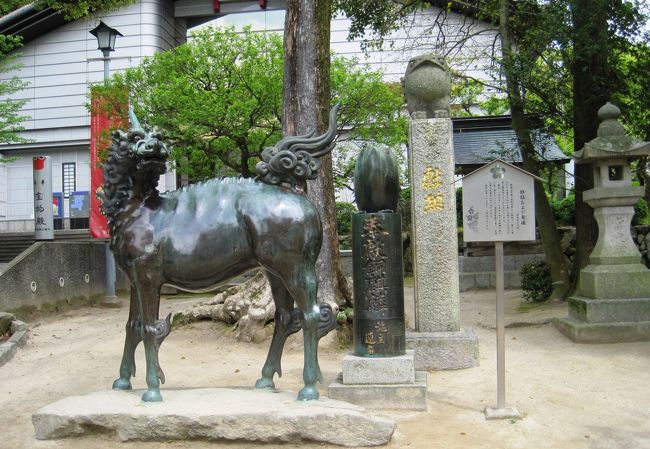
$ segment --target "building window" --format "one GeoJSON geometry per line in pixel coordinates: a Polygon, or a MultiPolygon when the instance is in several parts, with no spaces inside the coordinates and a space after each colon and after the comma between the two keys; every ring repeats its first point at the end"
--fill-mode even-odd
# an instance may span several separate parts
{"type": "Polygon", "coordinates": [[[70,193],[76,191],[76,182],[75,163],[62,163],[62,187],[63,193],[65,198],[69,198],[70,193]]]}

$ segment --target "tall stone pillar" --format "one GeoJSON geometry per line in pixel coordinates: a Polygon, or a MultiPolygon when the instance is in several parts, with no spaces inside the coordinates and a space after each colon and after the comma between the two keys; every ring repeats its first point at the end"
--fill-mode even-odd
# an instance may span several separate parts
{"type": "Polygon", "coordinates": [[[454,180],[453,125],[449,117],[450,75],[444,60],[433,55],[425,55],[410,61],[404,80],[407,107],[411,115],[409,130],[409,171],[411,188],[412,232],[412,243],[415,284],[415,332],[407,332],[407,348],[415,350],[416,369],[454,369],[478,366],[478,341],[472,329],[461,329],[459,309],[459,283],[455,193],[454,180]]]}

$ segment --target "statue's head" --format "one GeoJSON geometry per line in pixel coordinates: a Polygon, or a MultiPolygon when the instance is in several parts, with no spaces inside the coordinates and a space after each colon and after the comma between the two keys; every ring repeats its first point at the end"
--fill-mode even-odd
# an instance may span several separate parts
{"type": "Polygon", "coordinates": [[[406,71],[406,75],[409,75],[416,68],[424,63],[433,65],[444,71],[448,71],[449,69],[447,65],[444,57],[438,54],[433,53],[429,53],[412,58],[409,62],[406,71]]]}
{"type": "Polygon", "coordinates": [[[104,185],[95,193],[101,201],[102,212],[110,217],[121,210],[125,205],[127,200],[135,193],[145,197],[157,193],[156,189],[159,177],[166,172],[166,161],[170,155],[160,133],[142,127],[132,111],[129,111],[131,129],[127,132],[118,129],[112,133],[112,143],[103,166],[104,185]]]}
{"type": "Polygon", "coordinates": [[[169,156],[169,153],[160,133],[153,131],[142,126],[131,109],[129,113],[131,127],[129,131],[116,130],[112,135],[113,143],[111,155],[123,161],[124,165],[130,165],[131,169],[143,174],[160,175],[166,172],[166,163],[169,156]],[[132,163],[127,164],[125,159],[132,163]]]}

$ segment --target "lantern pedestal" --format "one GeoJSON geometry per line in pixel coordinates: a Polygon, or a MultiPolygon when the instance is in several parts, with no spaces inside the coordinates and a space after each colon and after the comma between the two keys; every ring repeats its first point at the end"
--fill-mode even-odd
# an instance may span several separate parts
{"type": "Polygon", "coordinates": [[[608,103],[599,110],[600,124],[597,137],[585,145],[584,149],[574,154],[577,163],[593,163],[594,188],[583,193],[583,199],[593,208],[599,231],[598,240],[589,258],[589,264],[581,270],[576,295],[569,300],[569,316],[555,321],[556,327],[573,341],[581,343],[608,343],[642,341],[650,341],[650,271],[641,262],[641,256],[631,236],[630,225],[634,212],[634,206],[644,193],[645,188],[632,186],[630,160],[650,154],[650,144],[626,136],[618,120],[621,110],[608,103]]]}

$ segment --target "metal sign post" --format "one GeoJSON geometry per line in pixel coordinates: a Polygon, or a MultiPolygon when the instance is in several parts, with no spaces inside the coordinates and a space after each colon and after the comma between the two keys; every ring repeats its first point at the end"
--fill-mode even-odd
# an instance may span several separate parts
{"type": "Polygon", "coordinates": [[[497,352],[497,406],[485,408],[485,419],[521,419],[521,415],[515,407],[505,407],[505,343],[504,302],[504,241],[535,240],[534,201],[534,182],[535,176],[501,160],[497,159],[463,178],[463,219],[464,241],[469,242],[475,241],[494,242],[495,248],[497,352]]]}
{"type": "Polygon", "coordinates": [[[504,279],[503,242],[498,240],[495,244],[496,289],[496,327],[497,333],[496,337],[497,349],[497,408],[486,408],[485,413],[486,419],[503,419],[508,418],[521,419],[521,415],[515,407],[505,407],[505,328],[504,317],[505,313],[504,300],[504,279]]]}

